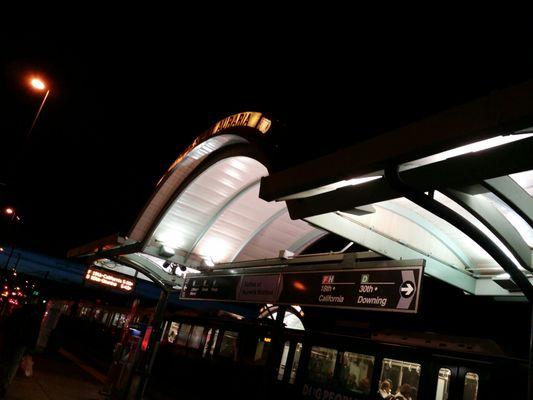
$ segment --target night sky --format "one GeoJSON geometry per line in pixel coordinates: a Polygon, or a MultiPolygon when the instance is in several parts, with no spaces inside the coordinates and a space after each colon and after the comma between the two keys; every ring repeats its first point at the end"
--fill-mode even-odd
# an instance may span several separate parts
{"type": "MultiPolygon", "coordinates": [[[[212,35],[201,42],[169,32],[108,34],[100,37],[79,38],[66,34],[62,37],[48,38],[33,33],[1,38],[0,111],[1,155],[0,165],[0,206],[15,206],[24,222],[17,225],[16,240],[20,246],[62,257],[68,249],[115,232],[126,234],[166,168],[195,137],[219,119],[238,111],[253,110],[266,112],[287,126],[287,137],[279,139],[280,155],[288,165],[326,153],[510,85],[533,78],[533,48],[526,40],[532,36],[517,24],[510,37],[497,30],[490,34],[473,29],[428,38],[425,30],[415,30],[404,35],[399,31],[391,31],[379,39],[374,32],[354,30],[300,32],[276,39],[271,35],[260,40],[241,31],[231,38],[212,35]],[[33,72],[50,82],[51,93],[28,141],[24,140],[43,95],[31,91],[25,82],[33,72]]],[[[6,219],[2,217],[0,240],[9,241],[13,236],[6,219]]]]}

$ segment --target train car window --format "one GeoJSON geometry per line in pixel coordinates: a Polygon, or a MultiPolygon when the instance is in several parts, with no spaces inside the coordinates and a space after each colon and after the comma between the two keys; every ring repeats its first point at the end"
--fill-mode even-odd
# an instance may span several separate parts
{"type": "Polygon", "coordinates": [[[209,350],[209,346],[211,345],[211,341],[213,334],[213,330],[211,327],[207,332],[203,350],[202,353],[202,357],[205,358],[209,350]]]}
{"type": "Polygon", "coordinates": [[[222,339],[220,348],[219,355],[228,358],[235,358],[236,355],[237,345],[238,332],[230,331],[225,331],[222,339]]]}
{"type": "Polygon", "coordinates": [[[323,384],[331,382],[334,373],[337,355],[337,350],[323,347],[312,346],[308,367],[308,372],[307,376],[308,380],[314,383],[323,384]]]}
{"type": "Polygon", "coordinates": [[[118,313],[115,313],[113,316],[112,323],[110,323],[114,326],[120,326],[120,322],[122,314],[118,313]]]}
{"type": "Polygon", "coordinates": [[[290,379],[289,382],[290,384],[294,384],[299,364],[300,357],[302,349],[302,343],[297,343],[296,345],[295,352],[291,369],[290,379]]]}
{"type": "Polygon", "coordinates": [[[479,375],[476,373],[468,372],[465,376],[465,384],[463,394],[463,400],[477,400],[478,389],[479,379],[479,375]]]}
{"type": "Polygon", "coordinates": [[[176,322],[171,322],[170,327],[168,333],[167,339],[169,343],[174,343],[176,339],[179,329],[180,324],[176,322]]]}
{"type": "Polygon", "coordinates": [[[284,345],[284,346],[280,363],[278,370],[278,380],[283,380],[284,373],[290,347],[290,342],[286,341],[284,345]]]}
{"type": "Polygon", "coordinates": [[[349,352],[342,352],[339,361],[340,362],[339,383],[342,388],[349,391],[361,394],[368,394],[370,390],[374,365],[375,357],[366,355],[349,352]]]}
{"type": "Polygon", "coordinates": [[[450,383],[451,379],[451,370],[446,368],[441,368],[438,373],[438,377],[435,400],[448,400],[450,383]]]}
{"type": "Polygon", "coordinates": [[[217,343],[217,341],[219,333],[219,329],[216,329],[213,336],[210,352],[210,355],[213,356],[217,343]]]}
{"type": "Polygon", "coordinates": [[[263,337],[265,338],[260,338],[258,339],[255,353],[254,358],[254,363],[259,365],[263,365],[266,363],[271,347],[271,338],[267,337],[263,337]]]}
{"type": "Polygon", "coordinates": [[[386,392],[398,396],[400,395],[407,399],[417,400],[417,396],[421,369],[421,365],[419,364],[405,361],[384,358],[382,364],[382,368],[379,387],[380,394],[383,396],[386,392]]]}
{"type": "Polygon", "coordinates": [[[117,327],[121,328],[125,325],[126,319],[126,314],[119,314],[119,318],[117,327]]]}
{"type": "Polygon", "coordinates": [[[187,346],[188,347],[195,349],[199,349],[201,344],[202,339],[204,330],[204,326],[194,326],[188,341],[187,346]]]}
{"type": "Polygon", "coordinates": [[[186,346],[190,331],[191,331],[191,325],[187,324],[181,324],[180,329],[179,327],[178,335],[176,340],[176,344],[182,346],[186,346]]]}

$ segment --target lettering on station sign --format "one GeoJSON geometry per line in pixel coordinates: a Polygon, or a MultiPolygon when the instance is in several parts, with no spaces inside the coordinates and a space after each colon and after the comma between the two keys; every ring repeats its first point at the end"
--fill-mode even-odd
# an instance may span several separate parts
{"type": "Polygon", "coordinates": [[[295,304],[313,306],[360,309],[365,310],[417,313],[420,287],[423,273],[423,263],[415,266],[373,268],[330,271],[283,273],[283,285],[277,304],[295,304]]]}
{"type": "Polygon", "coordinates": [[[180,295],[181,299],[202,300],[217,300],[237,302],[249,302],[328,307],[410,313],[417,313],[418,303],[424,264],[424,260],[417,260],[406,266],[405,262],[398,266],[382,266],[336,270],[286,272],[274,274],[254,275],[226,275],[194,276],[186,278],[180,295]]]}
{"type": "Polygon", "coordinates": [[[234,114],[220,121],[214,126],[212,130],[212,135],[222,130],[233,127],[239,126],[243,126],[250,127],[258,129],[262,134],[266,133],[270,128],[271,124],[270,120],[262,116],[262,114],[257,112],[244,112],[242,113],[234,114]]]}
{"type": "Polygon", "coordinates": [[[135,287],[135,280],[125,275],[114,273],[104,270],[91,267],[86,271],[85,277],[85,282],[89,284],[99,285],[116,289],[121,291],[128,292],[132,292],[135,287]]]}

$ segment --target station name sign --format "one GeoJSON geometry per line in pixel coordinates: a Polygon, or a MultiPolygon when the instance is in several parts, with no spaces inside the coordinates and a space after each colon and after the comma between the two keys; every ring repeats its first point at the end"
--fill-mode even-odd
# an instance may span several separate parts
{"type": "Polygon", "coordinates": [[[126,275],[115,273],[110,272],[106,270],[92,267],[87,269],[85,276],[85,282],[88,284],[107,287],[116,289],[123,292],[132,292],[135,287],[135,280],[132,278],[126,275]]]}
{"type": "Polygon", "coordinates": [[[258,129],[261,133],[265,134],[269,130],[271,125],[271,121],[260,114],[262,113],[254,112],[244,112],[232,115],[216,123],[212,129],[212,134],[215,134],[223,130],[234,127],[249,127],[258,129]]]}
{"type": "Polygon", "coordinates": [[[414,313],[418,312],[418,302],[423,273],[424,261],[418,260],[409,265],[402,261],[402,266],[378,266],[372,267],[334,270],[285,272],[275,274],[247,275],[201,275],[186,278],[180,298],[190,300],[213,300],[237,302],[246,302],[312,306],[395,312],[414,313]]]}

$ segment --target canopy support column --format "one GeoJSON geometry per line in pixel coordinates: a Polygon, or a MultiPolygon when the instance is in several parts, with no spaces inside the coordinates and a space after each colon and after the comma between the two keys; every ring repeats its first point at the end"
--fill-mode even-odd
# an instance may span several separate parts
{"type": "Polygon", "coordinates": [[[139,400],[143,399],[150,375],[160,342],[164,318],[164,312],[166,308],[170,291],[166,288],[163,288],[154,312],[153,318],[150,325],[152,329],[145,352],[141,358],[138,369],[137,370],[140,376],[135,389],[135,399],[139,400]]]}

